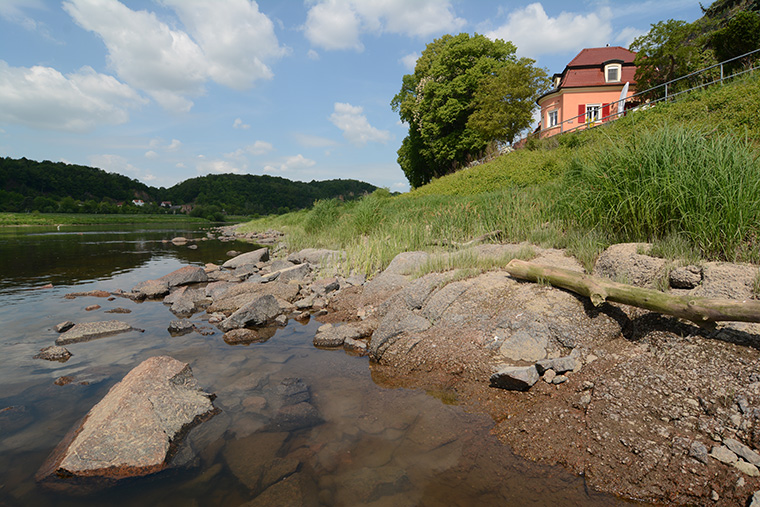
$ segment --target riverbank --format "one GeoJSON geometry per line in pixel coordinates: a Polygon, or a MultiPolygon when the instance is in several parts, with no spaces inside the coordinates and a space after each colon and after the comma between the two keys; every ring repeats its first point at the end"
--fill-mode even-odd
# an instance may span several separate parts
{"type": "MultiPolygon", "coordinates": [[[[202,218],[190,217],[186,215],[152,214],[86,214],[64,213],[0,213],[0,227],[15,226],[43,226],[76,225],[119,224],[135,224],[148,223],[152,224],[163,223],[171,224],[188,223],[210,223],[202,218]]],[[[245,219],[241,216],[241,221],[245,219]]]]}
{"type": "MultiPolygon", "coordinates": [[[[320,329],[314,343],[363,351],[371,356],[373,375],[390,385],[425,389],[446,401],[464,404],[471,410],[489,414],[496,423],[495,434],[521,456],[547,464],[558,464],[584,477],[590,487],[634,500],[683,505],[744,505],[760,487],[758,475],[760,439],[760,328],[754,324],[723,324],[711,332],[677,319],[626,306],[606,303],[596,309],[586,298],[552,287],[520,281],[497,269],[473,276],[452,271],[413,276],[432,256],[427,252],[409,252],[398,255],[384,271],[365,283],[353,284],[338,276],[338,290],[318,297],[319,320],[333,326],[320,329]],[[523,367],[544,364],[541,379],[524,391],[497,389],[491,374],[507,365],[523,367]]],[[[665,260],[646,255],[648,244],[611,246],[597,261],[594,273],[640,286],[664,286],[672,293],[735,299],[755,298],[758,266],[714,262],[674,269],[665,260]]],[[[582,265],[563,251],[533,247],[533,262],[583,271],[582,265]]],[[[481,245],[470,248],[473,256],[504,260],[526,249],[518,245],[481,245]]],[[[339,260],[341,253],[311,250],[291,257],[293,261],[317,254],[339,260]]],[[[332,264],[317,269],[316,280],[336,269],[332,264]]]]}

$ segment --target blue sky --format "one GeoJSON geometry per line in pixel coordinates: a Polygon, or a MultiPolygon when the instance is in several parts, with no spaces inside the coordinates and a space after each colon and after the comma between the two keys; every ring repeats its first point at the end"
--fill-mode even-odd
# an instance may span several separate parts
{"type": "Polygon", "coordinates": [[[409,187],[396,161],[396,152],[407,130],[388,105],[426,44],[446,33],[475,32],[514,42],[520,55],[533,58],[551,73],[559,72],[584,47],[628,44],[655,22],[671,18],[692,21],[701,16],[698,0],[543,1],[539,2],[468,0],[69,0],[0,0],[0,156],[57,161],[93,166],[132,177],[154,186],[170,186],[185,179],[212,173],[268,174],[304,181],[351,177],[402,192],[409,187]]]}

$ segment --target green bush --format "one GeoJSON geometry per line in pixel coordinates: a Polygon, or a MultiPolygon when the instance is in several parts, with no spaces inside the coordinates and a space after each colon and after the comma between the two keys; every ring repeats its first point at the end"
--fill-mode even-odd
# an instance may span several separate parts
{"type": "Polygon", "coordinates": [[[312,234],[320,231],[334,224],[337,220],[341,213],[341,204],[339,200],[335,199],[327,199],[323,200],[316,200],[303,225],[304,231],[308,234],[312,234]]]}

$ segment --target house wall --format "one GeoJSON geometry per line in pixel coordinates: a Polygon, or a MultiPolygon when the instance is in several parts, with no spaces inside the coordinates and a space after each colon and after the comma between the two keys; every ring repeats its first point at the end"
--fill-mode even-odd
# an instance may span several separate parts
{"type": "MultiPolygon", "coordinates": [[[[623,85],[615,86],[561,89],[555,94],[548,95],[541,100],[542,124],[541,137],[548,137],[569,130],[577,130],[585,128],[585,118],[575,118],[579,113],[578,107],[583,103],[585,109],[585,104],[610,104],[619,100],[623,85]],[[572,119],[572,122],[565,123],[560,127],[544,128],[548,123],[548,112],[559,107],[559,121],[563,122],[572,119]]],[[[636,92],[631,86],[626,96],[630,97],[636,92]]],[[[614,104],[610,109],[610,114],[616,113],[614,104]]]]}

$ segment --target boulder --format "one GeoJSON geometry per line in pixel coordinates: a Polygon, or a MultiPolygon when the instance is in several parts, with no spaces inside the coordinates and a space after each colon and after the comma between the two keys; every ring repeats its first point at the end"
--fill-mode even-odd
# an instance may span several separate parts
{"type": "Polygon", "coordinates": [[[521,367],[509,366],[505,366],[501,368],[490,377],[491,386],[509,390],[525,391],[529,389],[539,380],[539,375],[535,366],[521,367]]]}
{"type": "Polygon", "coordinates": [[[693,289],[701,283],[702,279],[702,268],[698,266],[690,265],[691,266],[679,267],[672,270],[669,275],[669,283],[671,287],[681,289],[693,289]]]}
{"type": "Polygon", "coordinates": [[[264,284],[253,282],[246,282],[238,284],[231,284],[229,288],[220,292],[216,292],[213,296],[213,302],[207,311],[211,313],[218,312],[234,312],[255,298],[268,294],[280,299],[291,302],[297,298],[299,293],[299,286],[296,284],[288,284],[276,282],[272,282],[264,284]]]}
{"type": "Polygon", "coordinates": [[[344,257],[344,253],[336,250],[323,249],[307,248],[298,252],[290,254],[287,258],[288,261],[298,264],[303,263],[319,264],[336,262],[340,260],[344,257]]]}
{"type": "Polygon", "coordinates": [[[280,312],[280,306],[277,300],[274,296],[268,294],[256,298],[235,311],[231,316],[220,323],[220,327],[223,331],[250,326],[260,326],[275,318],[280,312]]]}
{"type": "Polygon", "coordinates": [[[267,261],[269,258],[269,249],[265,247],[249,252],[238,255],[228,260],[222,264],[222,267],[228,269],[236,269],[236,268],[248,265],[254,265],[260,262],[267,261]]]}
{"type": "Polygon", "coordinates": [[[734,453],[753,465],[760,466],[760,454],[750,448],[737,440],[730,438],[726,438],[723,442],[725,446],[729,448],[734,453]]]}
{"type": "Polygon", "coordinates": [[[162,297],[169,293],[169,284],[164,280],[148,280],[139,283],[132,288],[132,292],[137,294],[142,297],[152,299],[162,297]]]}
{"type": "Polygon", "coordinates": [[[577,369],[579,365],[577,359],[571,356],[565,356],[563,357],[548,359],[544,359],[537,361],[535,365],[539,374],[542,375],[548,370],[552,370],[556,374],[560,375],[577,369]]]}
{"type": "Polygon", "coordinates": [[[216,411],[209,395],[198,386],[188,365],[167,356],[156,356],[146,360],[132,370],[95,405],[79,425],[69,435],[70,440],[57,448],[37,474],[37,480],[77,477],[97,477],[117,479],[146,475],[160,471],[168,465],[167,459],[177,448],[181,435],[190,427],[214,415],[216,411]]]}
{"type": "Polygon", "coordinates": [[[223,340],[230,345],[247,345],[253,343],[259,343],[264,342],[271,338],[276,332],[276,327],[263,327],[265,328],[251,329],[243,328],[233,329],[227,332],[223,336],[223,340]]]}
{"type": "Polygon", "coordinates": [[[311,273],[311,268],[309,263],[303,263],[275,271],[263,276],[265,281],[269,281],[276,280],[281,283],[287,283],[292,280],[298,281],[302,280],[311,273]]]}
{"type": "Polygon", "coordinates": [[[371,335],[373,331],[372,327],[365,323],[350,323],[339,326],[334,326],[330,324],[325,325],[319,328],[313,340],[314,345],[320,347],[338,347],[343,346],[345,341],[350,340],[355,340],[371,335]]]}
{"type": "Polygon", "coordinates": [[[42,359],[52,361],[66,362],[72,355],[65,347],[57,346],[50,346],[42,349],[41,348],[39,353],[32,358],[37,359],[42,359]]]}
{"type": "Polygon", "coordinates": [[[169,288],[194,283],[208,282],[208,276],[203,268],[196,266],[185,266],[159,278],[158,280],[166,282],[169,288]]]}
{"type": "Polygon", "coordinates": [[[172,335],[181,335],[186,334],[192,332],[195,328],[192,322],[185,320],[174,320],[169,323],[168,330],[172,335]]]}
{"type": "Polygon", "coordinates": [[[598,259],[593,270],[594,275],[620,282],[642,287],[649,287],[654,286],[656,280],[665,273],[666,260],[638,253],[642,250],[648,250],[649,245],[645,243],[624,243],[612,245],[603,252],[598,259]]]}
{"type": "Polygon", "coordinates": [[[115,320],[110,321],[92,322],[77,324],[67,331],[59,336],[56,340],[56,345],[64,345],[88,341],[129,331],[133,329],[128,323],[115,320]]]}
{"type": "Polygon", "coordinates": [[[329,278],[319,279],[312,284],[310,288],[315,294],[320,295],[324,295],[331,292],[338,290],[340,288],[340,284],[334,276],[329,278]]]}
{"type": "Polygon", "coordinates": [[[405,308],[399,308],[394,311],[392,311],[383,318],[377,328],[372,335],[369,346],[369,352],[376,360],[380,360],[385,351],[404,334],[409,333],[421,332],[430,328],[431,324],[428,320],[421,316],[413,313],[405,308]]]}

